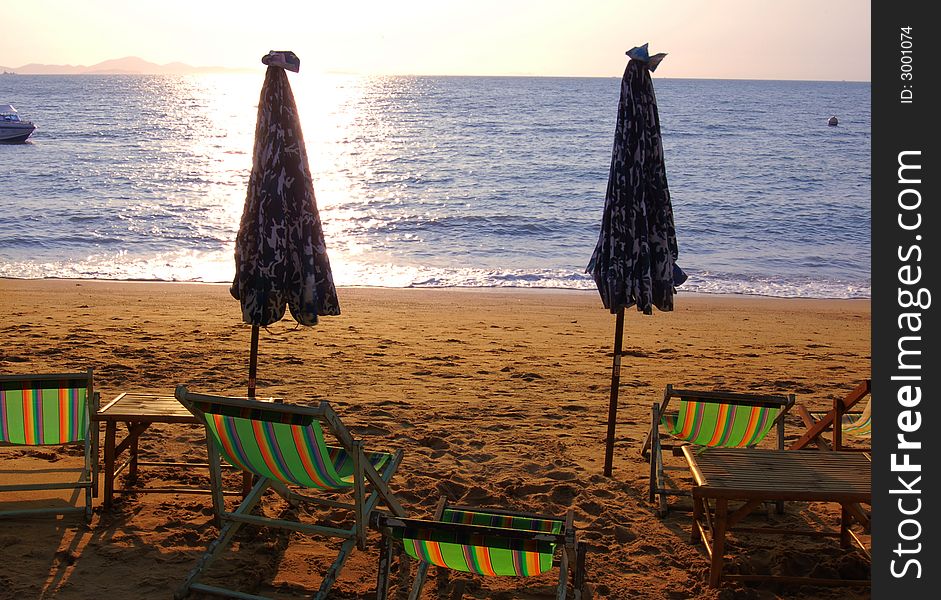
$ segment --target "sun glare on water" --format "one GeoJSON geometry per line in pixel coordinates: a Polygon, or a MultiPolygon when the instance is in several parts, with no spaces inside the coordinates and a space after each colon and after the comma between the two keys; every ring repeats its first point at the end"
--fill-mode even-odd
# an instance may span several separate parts
{"type": "MultiPolygon", "coordinates": [[[[234,272],[234,242],[243,209],[252,160],[259,96],[263,80],[263,73],[248,75],[209,75],[190,79],[186,93],[189,97],[184,116],[201,124],[202,133],[192,152],[204,161],[200,166],[207,181],[202,197],[189,199],[202,213],[202,219],[195,226],[201,239],[217,239],[216,248],[180,250],[128,265],[129,276],[136,272],[177,280],[228,281],[234,272]]],[[[369,226],[358,210],[365,182],[372,176],[357,161],[357,131],[362,125],[363,81],[362,77],[311,73],[289,76],[297,105],[334,278],[338,284],[364,283],[368,285],[402,285],[412,275],[390,272],[387,279],[376,270],[357,263],[355,256],[371,252],[371,247],[355,230],[369,226]]]]}

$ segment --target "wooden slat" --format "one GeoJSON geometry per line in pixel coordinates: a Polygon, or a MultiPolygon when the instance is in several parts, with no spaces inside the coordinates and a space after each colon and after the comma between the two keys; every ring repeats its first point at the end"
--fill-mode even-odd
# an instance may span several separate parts
{"type": "MultiPolygon", "coordinates": [[[[808,430],[812,429],[816,424],[826,413],[819,413],[815,414],[811,413],[802,405],[797,405],[796,410],[801,419],[808,430]]],[[[827,442],[818,435],[811,440],[822,450],[831,450],[827,442]]]]}
{"type": "MultiPolygon", "coordinates": [[[[135,494],[148,493],[210,495],[213,490],[206,488],[184,487],[186,488],[166,487],[161,488],[155,487],[150,487],[146,488],[117,488],[113,490],[113,494],[135,494]]],[[[241,490],[225,490],[222,494],[230,496],[242,496],[241,490]]]]}
{"type": "Polygon", "coordinates": [[[137,393],[123,393],[99,410],[96,419],[108,421],[179,423],[199,424],[197,418],[171,395],[164,395],[137,393]]]}
{"type": "Polygon", "coordinates": [[[668,391],[672,397],[677,397],[687,401],[696,401],[718,403],[730,403],[738,405],[785,408],[793,402],[789,396],[705,390],[685,390],[675,389],[671,387],[668,391]]]}
{"type": "Polygon", "coordinates": [[[710,448],[705,450],[684,449],[684,453],[697,484],[703,491],[703,495],[716,498],[765,499],[848,502],[871,502],[871,462],[859,454],[853,454],[811,451],[785,451],[761,449],[721,448],[710,448]]]}

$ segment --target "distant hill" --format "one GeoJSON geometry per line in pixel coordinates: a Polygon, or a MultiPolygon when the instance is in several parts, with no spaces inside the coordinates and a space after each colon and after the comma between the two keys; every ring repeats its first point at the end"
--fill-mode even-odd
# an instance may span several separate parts
{"type": "Polygon", "coordinates": [[[4,67],[0,66],[0,73],[31,74],[192,74],[216,72],[238,72],[251,71],[251,69],[234,69],[222,67],[196,67],[177,62],[160,65],[146,61],[138,57],[124,57],[126,58],[107,60],[90,66],[54,65],[32,63],[16,68],[4,67]]]}

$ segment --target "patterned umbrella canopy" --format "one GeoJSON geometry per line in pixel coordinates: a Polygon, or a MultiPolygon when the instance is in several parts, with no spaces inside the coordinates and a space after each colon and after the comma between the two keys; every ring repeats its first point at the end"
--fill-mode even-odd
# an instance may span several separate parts
{"type": "Polygon", "coordinates": [[[674,290],[674,265],[678,252],[672,209],[666,174],[658,110],[650,72],[655,70],[665,53],[649,57],[646,44],[627,52],[630,59],[622,79],[615,137],[600,235],[587,269],[594,278],[605,307],[615,313],[620,309],[636,305],[638,310],[650,315],[654,306],[663,311],[672,311],[674,290]]]}
{"type": "MultiPolygon", "coordinates": [[[[257,357],[257,328],[282,320],[287,305],[293,318],[301,325],[313,326],[321,315],[338,315],[340,310],[329,262],[297,109],[285,69],[298,70],[300,62],[292,52],[272,52],[261,60],[268,66],[259,100],[251,175],[235,248],[236,273],[230,292],[241,304],[243,321],[253,325],[252,366],[257,357]]],[[[250,367],[249,395],[254,396],[254,368],[250,367]]]]}
{"type": "Polygon", "coordinates": [[[653,305],[663,311],[672,311],[675,286],[683,282],[686,276],[675,263],[678,253],[671,201],[667,181],[658,111],[650,72],[655,70],[665,54],[650,57],[645,43],[626,52],[630,59],[622,78],[615,136],[600,235],[586,270],[594,278],[605,307],[617,314],[604,474],[611,475],[623,336],[624,308],[636,305],[639,311],[650,316],[653,305]]]}

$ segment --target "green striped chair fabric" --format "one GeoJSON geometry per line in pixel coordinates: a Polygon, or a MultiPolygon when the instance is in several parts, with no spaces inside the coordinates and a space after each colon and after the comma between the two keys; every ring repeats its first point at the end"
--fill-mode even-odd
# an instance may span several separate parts
{"type": "Polygon", "coordinates": [[[747,447],[758,444],[769,432],[780,412],[780,408],[681,400],[678,411],[674,413],[666,413],[661,416],[661,422],[670,434],[678,439],[702,446],[747,447]]]}
{"type": "Polygon", "coordinates": [[[862,439],[871,439],[871,415],[864,416],[858,415],[844,415],[843,420],[843,434],[862,439]]]}
{"type": "MultiPolygon", "coordinates": [[[[858,439],[871,439],[871,430],[872,426],[871,417],[871,397],[861,412],[845,413],[841,416],[842,430],[843,434],[858,439]]],[[[811,413],[817,419],[821,418],[827,413],[811,413]]]]}
{"type": "MultiPolygon", "coordinates": [[[[401,541],[406,552],[412,557],[437,566],[459,571],[491,576],[529,576],[541,574],[552,568],[556,544],[550,541],[518,539],[510,536],[465,534],[459,531],[443,530],[427,527],[407,525],[391,529],[392,536],[401,541]]],[[[562,534],[564,524],[561,520],[489,513],[476,511],[445,509],[440,522],[490,527],[506,530],[507,534],[527,532],[562,534]]]]}
{"type": "Polygon", "coordinates": [[[86,404],[89,384],[88,377],[65,379],[39,379],[0,382],[0,442],[15,445],[58,445],[85,440],[89,416],[86,404]]]}
{"type": "MultiPolygon", "coordinates": [[[[354,485],[354,458],[343,448],[327,445],[320,422],[316,419],[270,411],[238,410],[205,403],[196,403],[206,414],[206,425],[216,441],[223,457],[234,466],[257,475],[308,488],[327,489],[344,489],[354,485]]],[[[366,459],[379,473],[392,458],[391,454],[383,452],[366,452],[366,459]]]]}

